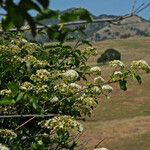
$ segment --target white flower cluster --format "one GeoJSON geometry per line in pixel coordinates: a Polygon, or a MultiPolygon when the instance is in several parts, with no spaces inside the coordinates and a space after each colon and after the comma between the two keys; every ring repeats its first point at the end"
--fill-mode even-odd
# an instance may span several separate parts
{"type": "Polygon", "coordinates": [[[142,60],[137,60],[139,61],[133,61],[131,64],[131,68],[134,69],[140,69],[146,71],[148,74],[150,71],[150,67],[146,61],[142,60]]]}
{"type": "Polygon", "coordinates": [[[16,55],[14,57],[13,55],[12,61],[15,60],[16,61],[23,62],[21,57],[20,57],[16,55]]]}
{"type": "Polygon", "coordinates": [[[7,96],[9,96],[11,94],[11,90],[7,89],[4,89],[0,91],[0,95],[7,96]]]}
{"type": "Polygon", "coordinates": [[[94,83],[96,84],[100,84],[105,82],[105,81],[101,76],[97,76],[99,77],[94,78],[94,83]]]}
{"type": "Polygon", "coordinates": [[[123,62],[119,60],[115,60],[110,62],[109,61],[110,66],[117,67],[115,68],[119,67],[124,68],[124,66],[125,66],[123,62]]]}
{"type": "Polygon", "coordinates": [[[0,129],[0,137],[7,138],[16,138],[17,136],[17,135],[14,131],[6,129],[0,129]]]}
{"type": "Polygon", "coordinates": [[[27,42],[29,43],[25,43],[22,48],[27,50],[29,54],[30,53],[31,54],[32,53],[38,49],[39,48],[37,44],[35,43],[31,43],[27,42]]]}
{"type": "Polygon", "coordinates": [[[55,103],[59,101],[59,100],[57,96],[55,96],[51,99],[50,100],[51,103],[55,103]]]}
{"type": "Polygon", "coordinates": [[[83,105],[84,104],[87,106],[91,107],[95,107],[97,104],[94,98],[90,97],[87,97],[82,100],[83,101],[83,105]]]}
{"type": "Polygon", "coordinates": [[[33,90],[34,86],[32,83],[28,82],[25,82],[21,84],[20,89],[27,91],[29,91],[33,90]]]}
{"type": "Polygon", "coordinates": [[[71,91],[71,93],[80,91],[82,87],[78,84],[74,83],[67,84],[63,83],[61,83],[59,84],[55,86],[54,85],[54,90],[57,91],[61,92],[62,93],[70,93],[71,91]]]}
{"type": "Polygon", "coordinates": [[[64,73],[62,73],[62,77],[66,80],[72,81],[73,79],[73,81],[77,79],[79,76],[79,74],[74,70],[69,70],[64,73]]]}
{"type": "Polygon", "coordinates": [[[74,91],[78,91],[82,88],[79,84],[73,83],[72,83],[68,85],[70,89],[74,91]]]}
{"type": "Polygon", "coordinates": [[[77,99],[73,106],[73,108],[77,111],[81,113],[79,114],[87,115],[88,113],[88,115],[92,113],[93,108],[97,106],[97,104],[96,100],[92,97],[87,97],[85,93],[81,95],[80,98],[77,99]]]}
{"type": "Polygon", "coordinates": [[[37,82],[48,81],[50,76],[50,72],[49,72],[45,69],[40,69],[36,71],[36,74],[32,74],[30,78],[32,80],[35,82],[37,82]]]}
{"type": "Polygon", "coordinates": [[[18,39],[16,40],[11,40],[11,44],[13,45],[17,45],[20,49],[21,51],[21,49],[25,49],[27,52],[31,54],[32,53],[37,49],[40,47],[35,43],[28,42],[26,39],[18,39]]]}
{"type": "Polygon", "coordinates": [[[16,45],[10,44],[8,45],[0,45],[0,52],[5,52],[15,54],[19,53],[21,49],[16,45]]]}
{"type": "Polygon", "coordinates": [[[35,67],[42,67],[49,66],[49,64],[45,59],[44,61],[40,60],[39,60],[35,57],[31,55],[29,55],[25,56],[22,60],[22,61],[30,64],[34,66],[35,67]]]}
{"type": "Polygon", "coordinates": [[[77,130],[77,131],[81,132],[83,129],[82,125],[73,118],[74,117],[63,115],[65,116],[58,116],[48,120],[44,121],[40,123],[42,127],[54,130],[55,131],[61,130],[63,131],[67,131],[71,129],[77,130]]]}
{"type": "Polygon", "coordinates": [[[105,84],[107,85],[103,85],[102,88],[103,92],[106,93],[110,93],[114,90],[113,89],[110,85],[105,84]]]}
{"type": "Polygon", "coordinates": [[[100,94],[101,92],[100,88],[98,86],[94,86],[91,88],[91,92],[94,94],[100,94]]]}
{"type": "Polygon", "coordinates": [[[37,93],[44,93],[48,92],[49,88],[48,85],[39,85],[35,87],[36,94],[37,93]]]}
{"type": "Polygon", "coordinates": [[[9,148],[5,146],[0,143],[0,150],[11,150],[9,148]]]}
{"type": "Polygon", "coordinates": [[[88,56],[97,55],[97,53],[96,49],[90,46],[91,47],[86,47],[84,51],[84,55],[85,54],[88,56]]]}
{"type": "Polygon", "coordinates": [[[113,74],[113,81],[117,81],[121,79],[123,75],[124,74],[120,71],[115,71],[113,74]]]}
{"type": "Polygon", "coordinates": [[[101,68],[97,66],[93,67],[90,69],[90,71],[91,73],[99,75],[101,74],[101,68]]]}
{"type": "Polygon", "coordinates": [[[68,88],[67,84],[63,83],[61,83],[56,85],[55,84],[54,89],[56,91],[60,91],[58,92],[64,93],[68,92],[68,88]]]}

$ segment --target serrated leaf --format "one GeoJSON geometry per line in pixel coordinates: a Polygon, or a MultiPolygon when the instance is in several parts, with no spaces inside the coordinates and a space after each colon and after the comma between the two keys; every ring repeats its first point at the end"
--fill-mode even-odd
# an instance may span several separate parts
{"type": "Polygon", "coordinates": [[[128,86],[127,81],[125,80],[120,80],[119,83],[121,89],[125,91],[127,90],[128,86]]]}

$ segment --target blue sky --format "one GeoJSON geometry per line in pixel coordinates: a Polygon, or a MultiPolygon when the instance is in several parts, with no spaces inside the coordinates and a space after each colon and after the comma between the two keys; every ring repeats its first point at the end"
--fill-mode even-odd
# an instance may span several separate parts
{"type": "MultiPolygon", "coordinates": [[[[55,9],[64,10],[68,8],[75,7],[82,7],[87,9],[92,13],[95,15],[106,14],[119,15],[123,15],[129,13],[131,11],[133,0],[51,0],[51,5],[50,3],[51,8],[55,9]]],[[[148,8],[141,12],[139,15],[145,18],[150,19],[150,7],[148,7],[148,8]]],[[[150,1],[150,0],[137,0],[137,2],[136,6],[138,6],[143,3],[149,3],[150,1]]]]}

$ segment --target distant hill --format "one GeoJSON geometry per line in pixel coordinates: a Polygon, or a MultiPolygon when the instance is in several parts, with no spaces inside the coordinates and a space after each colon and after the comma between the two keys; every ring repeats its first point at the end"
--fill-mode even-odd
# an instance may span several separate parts
{"type": "MultiPolygon", "coordinates": [[[[126,20],[121,21],[120,25],[108,24],[105,23],[102,28],[102,26],[101,26],[95,30],[97,28],[93,28],[92,26],[87,30],[89,30],[93,33],[89,38],[91,37],[92,40],[97,41],[109,39],[119,39],[131,37],[150,37],[150,21],[144,19],[138,16],[133,16],[133,17],[125,19],[126,20]]],[[[99,18],[101,18],[100,16],[99,18]]]]}
{"type": "MultiPolygon", "coordinates": [[[[94,41],[98,41],[110,39],[120,39],[132,37],[150,37],[150,21],[138,16],[133,16],[133,17],[125,19],[126,20],[121,21],[120,25],[116,25],[104,22],[88,24],[85,31],[86,35],[86,38],[94,41]]],[[[114,18],[118,17],[117,16],[104,14],[97,16],[93,16],[95,15],[91,14],[92,18],[95,19],[114,18]]],[[[46,41],[48,41],[48,38],[45,36],[38,35],[37,38],[37,40],[41,42],[46,41]]],[[[54,24],[58,23],[58,20],[44,20],[43,23],[46,24],[54,24]]],[[[75,8],[71,8],[61,12],[62,14],[69,11],[73,10],[75,8]]]]}

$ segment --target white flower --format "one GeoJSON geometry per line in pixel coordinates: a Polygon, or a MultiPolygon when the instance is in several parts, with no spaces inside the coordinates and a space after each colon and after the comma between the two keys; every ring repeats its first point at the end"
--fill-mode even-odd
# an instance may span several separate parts
{"type": "Polygon", "coordinates": [[[101,68],[97,66],[93,67],[90,69],[91,74],[92,73],[95,73],[100,75],[101,73],[101,68]]]}
{"type": "Polygon", "coordinates": [[[32,74],[34,75],[31,75],[31,80],[36,81],[34,82],[38,81],[40,82],[43,81],[48,81],[49,80],[50,72],[49,72],[45,69],[41,69],[36,71],[36,75],[32,74]]]}
{"type": "Polygon", "coordinates": [[[92,93],[99,94],[101,93],[101,91],[99,87],[97,86],[93,86],[91,89],[92,93]]]}
{"type": "Polygon", "coordinates": [[[98,84],[103,83],[104,83],[105,80],[100,76],[99,76],[94,79],[94,83],[98,84]]]}
{"type": "Polygon", "coordinates": [[[58,97],[54,96],[50,101],[53,103],[55,103],[59,101],[58,97]]]}
{"type": "Polygon", "coordinates": [[[63,83],[61,83],[59,84],[54,86],[54,90],[57,91],[57,90],[61,92],[67,92],[68,91],[68,87],[67,84],[63,83]]]}
{"type": "Polygon", "coordinates": [[[113,81],[117,81],[120,80],[123,75],[124,74],[120,71],[115,71],[113,74],[113,81]]]}
{"type": "Polygon", "coordinates": [[[114,67],[119,67],[123,68],[125,66],[123,62],[119,60],[115,60],[108,63],[110,64],[110,65],[114,67]]]}
{"type": "Polygon", "coordinates": [[[43,121],[40,123],[42,127],[50,129],[54,129],[52,130],[56,131],[61,129],[63,131],[67,131],[71,129],[76,130],[80,132],[84,129],[83,128],[82,125],[73,118],[74,117],[63,115],[65,116],[58,116],[48,120],[44,121],[43,121]]]}
{"type": "Polygon", "coordinates": [[[40,84],[39,86],[36,86],[35,90],[36,88],[36,93],[44,93],[48,92],[49,88],[48,85],[43,85],[41,86],[40,84]]]}
{"type": "Polygon", "coordinates": [[[150,72],[150,67],[146,61],[142,60],[137,60],[139,61],[133,61],[131,64],[131,68],[136,69],[140,69],[146,71],[147,73],[150,72]]]}
{"type": "Polygon", "coordinates": [[[11,94],[11,90],[7,89],[4,89],[0,91],[0,95],[1,95],[5,96],[3,95],[8,96],[11,94]]]}
{"type": "Polygon", "coordinates": [[[25,44],[29,42],[25,39],[22,39],[21,42],[25,44]]]}
{"type": "Polygon", "coordinates": [[[0,150],[11,150],[9,148],[5,146],[0,143],[0,150]]]}
{"type": "Polygon", "coordinates": [[[33,90],[34,87],[32,83],[28,82],[26,82],[22,83],[22,85],[20,87],[20,89],[28,91],[33,90]]]}
{"type": "Polygon", "coordinates": [[[70,85],[69,83],[69,88],[73,89],[71,90],[77,90],[78,92],[81,88],[81,86],[75,83],[71,83],[70,85]]]}
{"type": "Polygon", "coordinates": [[[97,53],[96,49],[90,46],[91,47],[86,47],[84,51],[84,54],[88,55],[86,56],[97,55],[97,53]]]}
{"type": "Polygon", "coordinates": [[[103,85],[102,88],[103,92],[105,92],[109,93],[113,91],[113,88],[109,85],[103,85]]]}
{"type": "Polygon", "coordinates": [[[62,75],[65,79],[70,81],[71,80],[76,80],[79,76],[79,74],[74,70],[69,70],[62,74],[62,75]]]}

